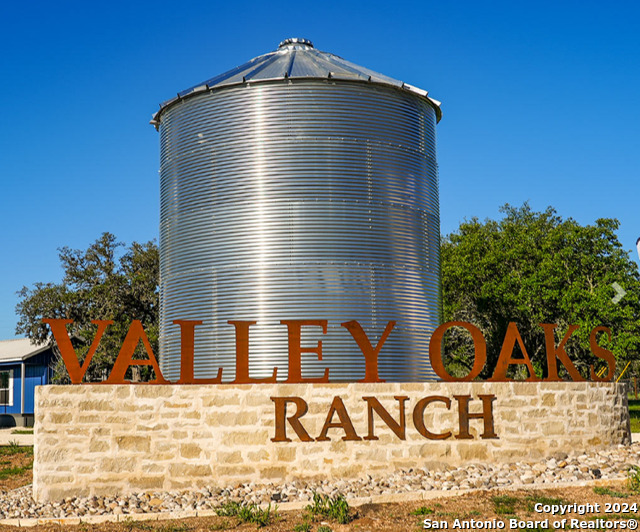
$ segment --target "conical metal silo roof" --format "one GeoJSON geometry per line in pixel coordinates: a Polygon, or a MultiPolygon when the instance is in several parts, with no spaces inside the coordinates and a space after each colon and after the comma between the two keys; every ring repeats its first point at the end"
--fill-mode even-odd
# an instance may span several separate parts
{"type": "Polygon", "coordinates": [[[430,97],[426,91],[348,61],[336,55],[315,49],[312,42],[306,39],[290,38],[280,42],[277,50],[257,57],[237,67],[181,92],[175,97],[161,104],[160,109],[153,117],[151,124],[158,126],[160,116],[165,109],[178,101],[206,91],[239,84],[282,80],[307,79],[329,79],[362,82],[391,86],[414,93],[428,101],[435,109],[437,120],[441,118],[440,102],[430,97]]]}

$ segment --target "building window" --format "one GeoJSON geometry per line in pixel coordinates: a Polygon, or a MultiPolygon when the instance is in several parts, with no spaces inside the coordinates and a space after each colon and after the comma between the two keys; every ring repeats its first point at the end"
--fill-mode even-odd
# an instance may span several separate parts
{"type": "Polygon", "coordinates": [[[0,372],[0,405],[9,406],[13,406],[13,370],[5,370],[0,372]]]}

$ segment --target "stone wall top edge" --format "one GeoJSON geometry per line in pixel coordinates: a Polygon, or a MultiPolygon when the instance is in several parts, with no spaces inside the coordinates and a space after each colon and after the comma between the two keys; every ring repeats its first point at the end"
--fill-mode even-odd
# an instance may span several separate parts
{"type": "Polygon", "coordinates": [[[542,390],[582,389],[597,388],[617,388],[625,385],[624,383],[606,382],[574,382],[570,381],[550,382],[503,381],[497,382],[483,381],[459,382],[430,381],[425,382],[351,383],[342,382],[332,383],[311,383],[293,384],[280,382],[276,383],[261,383],[236,385],[230,384],[149,384],[142,383],[130,384],[115,384],[87,383],[79,385],[53,385],[37,386],[36,391],[39,395],[54,391],[59,393],[65,388],[78,394],[80,388],[84,388],[88,392],[94,389],[99,390],[125,388],[144,386],[152,386],[158,388],[171,388],[183,390],[198,390],[202,389],[226,391],[257,390],[278,390],[278,393],[289,393],[316,390],[359,390],[369,392],[375,390],[400,390],[406,385],[410,391],[420,391],[421,385],[425,391],[448,389],[453,393],[457,391],[463,392],[469,389],[514,388],[538,388],[542,390]]]}

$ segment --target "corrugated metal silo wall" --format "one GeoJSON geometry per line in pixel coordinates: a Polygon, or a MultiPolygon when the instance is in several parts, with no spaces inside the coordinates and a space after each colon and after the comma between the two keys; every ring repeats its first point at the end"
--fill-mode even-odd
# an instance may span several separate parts
{"type": "Polygon", "coordinates": [[[364,377],[364,359],[357,344],[340,322],[358,320],[375,346],[389,319],[398,322],[379,355],[380,376],[388,381],[421,381],[434,377],[428,361],[428,340],[440,317],[439,216],[437,167],[435,155],[435,109],[414,94],[373,84],[313,80],[266,83],[228,87],[183,100],[164,111],[161,121],[161,367],[167,379],[178,379],[180,359],[180,332],[173,319],[204,319],[204,324],[196,328],[196,377],[214,377],[222,366],[224,383],[235,376],[235,330],[226,320],[258,320],[251,330],[250,359],[251,377],[270,377],[274,365],[279,367],[278,380],[287,379],[287,330],[280,319],[328,319],[328,334],[322,336],[320,328],[303,329],[302,346],[314,346],[319,338],[323,343],[323,362],[311,354],[303,355],[303,377],[321,376],[323,367],[329,367],[331,381],[356,381],[364,377]]]}

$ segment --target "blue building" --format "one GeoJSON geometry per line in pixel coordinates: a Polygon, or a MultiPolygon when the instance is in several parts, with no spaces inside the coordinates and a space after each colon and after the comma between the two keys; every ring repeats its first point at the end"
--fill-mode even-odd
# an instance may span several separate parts
{"type": "Polygon", "coordinates": [[[34,400],[35,386],[48,384],[51,380],[52,370],[53,351],[51,346],[32,344],[28,338],[0,341],[0,426],[32,426],[34,414],[34,400]]]}

